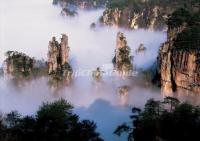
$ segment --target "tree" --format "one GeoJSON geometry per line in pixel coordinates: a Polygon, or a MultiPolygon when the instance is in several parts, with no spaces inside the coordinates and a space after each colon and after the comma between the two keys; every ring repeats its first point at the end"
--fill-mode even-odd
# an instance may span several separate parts
{"type": "Polygon", "coordinates": [[[0,140],[3,141],[28,141],[26,140],[33,141],[104,141],[99,137],[99,133],[96,132],[96,124],[93,122],[88,120],[80,121],[78,116],[72,112],[73,106],[69,104],[66,100],[62,99],[51,103],[47,102],[42,104],[42,105],[36,113],[35,116],[22,116],[16,111],[10,113],[6,115],[2,122],[0,121],[0,140]],[[2,127],[3,127],[2,123],[4,123],[5,127],[2,132],[2,127]]]}
{"type": "Polygon", "coordinates": [[[163,102],[164,104],[168,104],[170,107],[170,108],[171,113],[173,109],[174,111],[174,108],[181,102],[179,100],[173,97],[166,97],[163,102]]]}
{"type": "Polygon", "coordinates": [[[117,128],[115,132],[114,133],[118,135],[121,135],[121,133],[126,132],[129,134],[128,139],[128,141],[132,141],[134,138],[134,141],[155,141],[159,140],[172,141],[176,141],[178,140],[183,141],[194,140],[198,140],[200,139],[198,131],[200,131],[200,107],[191,105],[187,103],[180,103],[177,98],[167,97],[162,101],[156,101],[152,99],[148,100],[143,111],[139,110],[140,109],[134,108],[132,111],[133,115],[131,115],[132,123],[131,125],[127,124],[123,124],[117,128]],[[163,106],[167,104],[171,105],[170,106],[170,111],[167,106],[163,106]]]}

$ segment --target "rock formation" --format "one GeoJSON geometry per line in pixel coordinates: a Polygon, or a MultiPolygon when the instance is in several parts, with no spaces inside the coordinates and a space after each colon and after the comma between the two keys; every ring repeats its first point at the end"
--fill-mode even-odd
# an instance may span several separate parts
{"type": "Polygon", "coordinates": [[[62,34],[61,42],[59,43],[54,36],[52,39],[53,40],[49,42],[48,59],[48,72],[52,79],[50,80],[57,80],[58,82],[64,80],[69,80],[71,78],[72,70],[72,69],[68,62],[69,53],[68,38],[69,37],[64,34],[62,34]]]}
{"type": "Polygon", "coordinates": [[[174,1],[174,0],[165,1],[145,0],[125,0],[123,1],[112,1],[108,4],[106,9],[100,19],[100,22],[104,25],[112,26],[117,27],[122,27],[132,29],[143,28],[148,29],[163,30],[167,28],[166,22],[169,14],[170,14],[175,10],[178,8],[183,7],[188,7],[186,8],[191,9],[194,11],[199,11],[200,7],[200,3],[199,2],[194,0],[190,1],[189,0],[184,2],[182,0],[178,0],[174,1]]]}
{"type": "Polygon", "coordinates": [[[124,106],[128,104],[128,93],[130,88],[128,87],[130,86],[123,85],[125,86],[121,86],[118,88],[118,92],[120,100],[120,105],[123,105],[124,106]]]}
{"type": "Polygon", "coordinates": [[[90,27],[91,29],[95,29],[97,25],[95,24],[97,23],[92,22],[94,23],[91,23],[90,27]]]}
{"type": "Polygon", "coordinates": [[[121,72],[128,72],[133,70],[133,66],[131,60],[132,62],[132,56],[130,56],[130,49],[127,44],[126,38],[125,38],[123,33],[119,32],[118,31],[117,36],[116,46],[115,57],[113,59],[114,68],[118,71],[121,72]]]}
{"type": "Polygon", "coordinates": [[[147,48],[143,45],[145,44],[140,44],[138,48],[136,49],[136,53],[140,53],[146,51],[147,48]]]}
{"type": "Polygon", "coordinates": [[[62,9],[61,14],[63,16],[68,16],[73,17],[77,15],[78,13],[76,11],[68,9],[67,7],[66,7],[62,9]]]}
{"type": "Polygon", "coordinates": [[[62,66],[68,63],[69,51],[68,41],[68,37],[64,34],[63,33],[61,40],[60,47],[62,48],[60,48],[61,62],[61,66],[62,66]]]}
{"type": "Polygon", "coordinates": [[[174,12],[168,21],[168,30],[167,34],[168,36],[167,40],[160,49],[158,60],[158,67],[159,65],[158,71],[160,75],[161,85],[164,92],[169,92],[176,91],[182,88],[191,91],[199,93],[200,91],[200,34],[200,13],[192,14],[184,9],[180,9],[174,12]]]}
{"type": "Polygon", "coordinates": [[[58,70],[63,68],[64,66],[64,65],[68,64],[69,47],[68,44],[68,37],[64,34],[63,34],[61,39],[61,43],[59,45],[59,42],[55,40],[57,39],[54,37],[53,36],[52,41],[49,42],[48,59],[48,66],[49,74],[54,73],[56,73],[58,70]]]}
{"type": "Polygon", "coordinates": [[[102,73],[105,73],[102,71],[101,70],[98,66],[97,69],[94,71],[93,72],[92,76],[95,81],[100,82],[102,79],[102,73]]]}
{"type": "Polygon", "coordinates": [[[117,27],[122,27],[132,29],[144,28],[151,29],[162,29],[164,28],[165,20],[164,18],[167,13],[165,15],[163,12],[162,16],[160,13],[162,13],[159,11],[164,10],[160,7],[156,6],[150,7],[148,7],[143,3],[140,4],[143,5],[140,10],[138,10],[133,7],[128,6],[111,8],[107,8],[104,12],[101,18],[101,21],[99,21],[105,25],[107,25],[117,27]]]}
{"type": "Polygon", "coordinates": [[[52,41],[49,42],[49,46],[48,49],[49,47],[48,56],[48,70],[49,74],[50,74],[57,71],[58,67],[57,59],[59,54],[58,53],[59,43],[57,42],[55,36],[54,38],[53,36],[52,41]]]}
{"type": "Polygon", "coordinates": [[[14,51],[9,51],[6,53],[6,57],[7,57],[5,61],[4,62],[4,73],[10,74],[14,76],[29,76],[32,72],[35,64],[35,60],[32,58],[23,53],[18,52],[14,51]]]}

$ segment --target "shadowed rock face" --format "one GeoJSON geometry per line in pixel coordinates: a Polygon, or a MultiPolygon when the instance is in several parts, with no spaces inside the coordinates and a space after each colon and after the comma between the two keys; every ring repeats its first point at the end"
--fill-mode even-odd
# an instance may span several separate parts
{"type": "Polygon", "coordinates": [[[199,11],[200,7],[200,3],[196,1],[184,1],[184,2],[180,0],[175,1],[173,0],[166,1],[142,0],[126,0],[122,1],[112,1],[107,5],[107,9],[104,11],[100,21],[103,25],[107,25],[117,27],[122,27],[130,29],[136,29],[141,28],[159,30],[163,30],[167,27],[166,22],[169,14],[170,14],[175,10],[178,8],[182,7],[186,7],[191,10],[194,11],[199,11]]]}
{"type": "Polygon", "coordinates": [[[182,88],[191,91],[199,93],[200,91],[200,65],[199,61],[200,57],[200,28],[199,22],[200,18],[199,14],[190,14],[182,10],[179,12],[183,14],[179,16],[177,11],[169,20],[168,27],[168,38],[166,42],[161,46],[158,59],[159,65],[158,72],[159,70],[161,82],[161,86],[164,92],[169,92],[176,91],[182,88]]]}
{"type": "Polygon", "coordinates": [[[108,9],[104,11],[103,15],[101,18],[101,22],[103,25],[107,25],[117,27],[122,27],[132,29],[144,28],[151,29],[160,29],[164,28],[165,25],[164,24],[165,18],[164,20],[164,15],[161,16],[157,14],[160,12],[161,8],[159,9],[158,5],[153,8],[149,9],[145,9],[140,12],[137,12],[127,7],[123,9],[116,8],[112,9],[108,9]],[[158,21],[159,20],[161,21],[158,21]]]}

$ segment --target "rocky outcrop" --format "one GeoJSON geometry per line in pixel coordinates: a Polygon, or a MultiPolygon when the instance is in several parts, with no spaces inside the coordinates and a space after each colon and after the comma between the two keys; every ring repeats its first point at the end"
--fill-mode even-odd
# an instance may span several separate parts
{"type": "Polygon", "coordinates": [[[55,73],[59,70],[66,64],[68,63],[69,46],[68,45],[68,37],[64,34],[63,34],[61,39],[61,43],[58,42],[54,36],[52,39],[53,40],[49,42],[48,59],[48,68],[49,68],[48,70],[49,74],[54,73],[55,73]]]}
{"type": "MultiPolygon", "coordinates": [[[[172,55],[178,56],[178,51],[176,55],[173,53],[172,52],[174,41],[173,41],[176,37],[178,33],[180,33],[183,29],[184,28],[177,29],[177,28],[175,29],[168,29],[168,40],[161,46],[159,54],[159,72],[161,76],[161,86],[163,90],[163,91],[167,92],[171,92],[176,90],[176,85],[174,84],[174,80],[173,76],[174,72],[173,72],[174,70],[172,65],[173,57],[172,55]]],[[[178,63],[177,61],[176,63],[178,63]]]]}
{"type": "Polygon", "coordinates": [[[118,31],[117,36],[116,46],[115,57],[113,59],[114,68],[119,72],[129,72],[133,70],[132,60],[132,56],[130,54],[130,48],[128,47],[126,39],[123,33],[119,32],[118,31]]]}
{"type": "Polygon", "coordinates": [[[128,93],[130,88],[128,87],[130,86],[123,85],[125,86],[121,86],[118,88],[118,92],[117,92],[119,95],[120,105],[124,105],[122,106],[128,105],[128,93]]]}
{"type": "Polygon", "coordinates": [[[69,37],[64,34],[62,34],[61,42],[56,41],[56,39],[54,36],[52,39],[49,43],[48,58],[48,72],[50,76],[50,80],[52,83],[56,82],[56,83],[64,81],[69,81],[71,78],[72,73],[72,69],[70,65],[69,64],[68,60],[69,54],[68,38],[69,37]]]}
{"type": "Polygon", "coordinates": [[[6,52],[6,57],[7,57],[5,61],[4,62],[4,73],[6,74],[10,74],[14,76],[29,76],[32,72],[35,64],[35,60],[32,58],[23,53],[18,52],[14,51],[10,51],[6,52]]]}
{"type": "Polygon", "coordinates": [[[173,14],[169,20],[168,25],[168,38],[166,42],[161,46],[158,59],[159,66],[158,71],[160,75],[161,85],[163,92],[169,92],[176,91],[180,89],[184,89],[195,92],[200,93],[200,62],[199,64],[200,56],[200,24],[199,22],[200,18],[199,14],[192,14],[183,10],[178,11],[173,14]]]}
{"type": "Polygon", "coordinates": [[[63,16],[68,16],[73,17],[77,15],[78,13],[76,11],[72,10],[69,9],[65,7],[65,8],[62,9],[61,14],[63,16]]]}
{"type": "Polygon", "coordinates": [[[115,27],[122,27],[130,29],[146,28],[147,29],[161,29],[165,28],[165,18],[167,14],[159,15],[158,13],[160,12],[161,8],[157,6],[153,7],[155,8],[145,9],[141,10],[143,11],[138,12],[134,11],[134,10],[127,7],[123,9],[116,8],[112,9],[106,9],[103,14],[103,15],[100,20],[100,21],[103,25],[107,25],[115,27]]]}
{"type": "Polygon", "coordinates": [[[112,26],[117,27],[122,27],[130,29],[136,29],[141,28],[159,30],[163,30],[167,28],[166,22],[168,18],[168,15],[178,8],[183,7],[187,7],[187,8],[192,10],[193,11],[199,11],[200,7],[200,3],[196,1],[193,2],[189,1],[184,2],[180,0],[175,1],[171,0],[167,1],[159,1],[147,0],[149,1],[143,0],[126,0],[124,1],[118,1],[112,2],[108,4],[106,9],[100,19],[100,22],[104,25],[112,26]]]}
{"type": "Polygon", "coordinates": [[[145,45],[141,43],[138,48],[137,48],[135,52],[138,53],[144,52],[148,49],[144,46],[145,45]]]}
{"type": "Polygon", "coordinates": [[[92,75],[93,79],[97,82],[101,82],[102,81],[102,77],[103,71],[99,68],[101,67],[96,67],[98,68],[94,71],[93,71],[92,75]]]}
{"type": "Polygon", "coordinates": [[[49,74],[50,74],[57,71],[58,67],[58,63],[57,61],[59,60],[57,60],[59,53],[58,47],[59,48],[60,48],[59,45],[58,41],[57,43],[55,36],[54,38],[53,36],[52,41],[49,42],[49,46],[48,49],[49,47],[48,56],[48,70],[49,74]]]}
{"type": "Polygon", "coordinates": [[[30,57],[23,53],[20,53],[16,51],[8,51],[6,54],[6,59],[4,62],[4,66],[3,71],[4,69],[4,74],[12,74],[10,75],[15,77],[13,78],[22,78],[21,81],[24,78],[33,78],[38,76],[42,76],[48,74],[49,74],[49,81],[52,85],[56,86],[63,82],[70,82],[70,81],[72,77],[72,69],[70,65],[68,60],[69,56],[68,35],[67,37],[64,33],[59,44],[58,40],[57,42],[55,37],[53,37],[51,41],[49,41],[48,51],[47,62],[43,60],[34,60],[36,59],[30,57]]]}

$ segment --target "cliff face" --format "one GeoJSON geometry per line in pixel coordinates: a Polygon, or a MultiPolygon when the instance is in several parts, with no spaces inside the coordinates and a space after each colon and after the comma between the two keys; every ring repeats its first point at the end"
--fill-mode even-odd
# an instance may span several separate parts
{"type": "Polygon", "coordinates": [[[143,28],[148,29],[163,30],[167,28],[166,22],[169,14],[170,14],[176,9],[182,7],[186,7],[191,10],[194,11],[199,11],[200,7],[199,2],[188,1],[184,1],[184,2],[180,0],[175,1],[171,0],[167,1],[159,1],[155,2],[154,0],[147,0],[149,1],[143,0],[123,0],[125,1],[121,1],[111,2],[111,3],[107,5],[107,8],[103,13],[102,17],[100,18],[100,22],[104,25],[112,26],[117,27],[122,27],[132,29],[143,28]]]}
{"type": "Polygon", "coordinates": [[[123,33],[119,32],[118,31],[116,45],[115,57],[113,59],[114,68],[118,71],[121,72],[128,72],[133,70],[133,66],[131,60],[132,62],[132,56],[130,56],[130,49],[127,44],[126,38],[125,38],[123,33]]]}
{"type": "Polygon", "coordinates": [[[101,22],[102,24],[117,27],[121,27],[133,29],[143,28],[154,29],[162,29],[165,27],[164,23],[166,14],[162,13],[164,14],[160,15],[162,8],[155,6],[155,7],[148,9],[143,9],[142,11],[138,12],[131,9],[127,7],[123,9],[116,8],[112,9],[106,9],[104,12],[102,17],[101,18],[101,22]]]}
{"type": "MultiPolygon", "coordinates": [[[[177,91],[177,90],[182,88],[191,91],[199,93],[200,91],[200,65],[199,61],[200,57],[200,31],[198,17],[194,16],[196,18],[190,18],[194,15],[190,15],[184,14],[180,16],[177,16],[177,12],[176,14],[177,18],[171,17],[176,23],[175,24],[171,22],[168,25],[168,38],[166,42],[164,43],[160,49],[158,60],[159,65],[158,71],[160,75],[161,85],[162,88],[164,92],[168,92],[177,91]],[[181,22],[176,19],[181,19],[183,20],[181,24],[178,22],[181,22]],[[184,16],[187,15],[187,18],[184,16]],[[188,18],[190,19],[188,22],[188,18]],[[179,25],[176,24],[179,23],[179,25]]],[[[180,12],[184,13],[183,11],[180,12]]]]}

